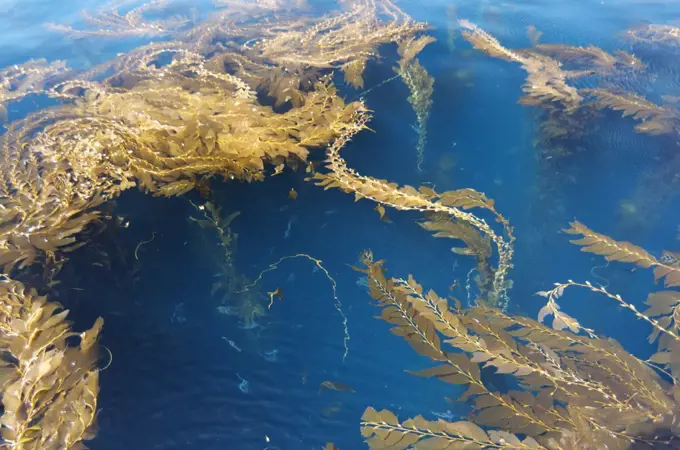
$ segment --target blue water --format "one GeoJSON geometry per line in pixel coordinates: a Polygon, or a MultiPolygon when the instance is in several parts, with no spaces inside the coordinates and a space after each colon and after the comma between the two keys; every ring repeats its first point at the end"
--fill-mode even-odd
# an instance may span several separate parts
{"type": "MultiPolygon", "coordinates": [[[[186,198],[162,199],[128,191],[116,202],[114,212],[131,223],[102,244],[124,252],[108,272],[75,254],[65,272],[61,301],[71,309],[76,330],[85,328],[99,315],[106,319],[101,343],[114,355],[110,366],[101,375],[99,433],[89,445],[94,450],[144,449],[261,450],[319,449],[330,440],[343,450],[365,449],[357,424],[365,407],[389,408],[403,417],[442,414],[464,417],[469,406],[445,401],[460,394],[456,387],[405,373],[431,365],[388,331],[350,266],[367,247],[397,276],[412,274],[424,285],[445,294],[454,279],[463,283],[474,262],[450,252],[448,243],[430,236],[417,225],[418,214],[388,211],[391,223],[380,222],[372,204],[334,190],[325,191],[304,180],[305,174],[288,172],[259,184],[216,183],[216,197],[224,210],[241,212],[231,228],[239,235],[235,263],[238,271],[252,279],[280,257],[303,252],[321,260],[337,283],[337,295],[348,321],[348,354],[345,360],[343,318],[335,308],[330,282],[308,259],[287,260],[261,280],[262,293],[282,286],[285,294],[252,329],[242,329],[236,316],[219,314],[211,290],[223,253],[215,236],[186,219],[198,214],[186,198]],[[352,385],[356,393],[318,390],[325,379],[352,385]],[[153,235],[155,239],[139,248],[137,261],[132,254],[136,246],[153,235]],[[134,285],[124,276],[133,268],[138,271],[134,285]],[[295,202],[287,197],[292,187],[300,194],[295,202]],[[276,361],[264,356],[276,349],[276,361]],[[247,379],[247,393],[238,388],[247,379]]],[[[533,294],[557,281],[607,279],[611,290],[639,306],[653,286],[652,273],[616,263],[604,268],[603,258],[580,252],[560,230],[576,219],[616,239],[631,241],[658,255],[664,249],[675,250],[680,211],[676,188],[640,190],[648,173],[661,173],[677,147],[674,139],[635,134],[633,121],[611,112],[602,113],[585,139],[571,144],[583,147],[575,156],[546,171],[534,145],[537,110],[517,104],[525,74],[519,66],[477,52],[458,34],[449,46],[446,8],[455,3],[456,16],[470,19],[510,48],[529,47],[526,26],[535,25],[542,33],[541,42],[599,46],[607,51],[628,50],[650,65],[647,73],[611,81],[657,100],[661,94],[680,95],[677,50],[631,45],[620,34],[640,22],[669,23],[680,19],[680,2],[631,0],[613,2],[584,0],[480,1],[403,0],[399,5],[415,19],[429,22],[438,41],[425,49],[419,60],[436,79],[423,174],[415,171],[417,137],[406,85],[397,80],[372,91],[365,98],[374,115],[370,132],[360,134],[342,151],[349,164],[361,173],[410,185],[433,183],[439,191],[468,187],[486,193],[515,228],[517,239],[509,311],[535,317],[543,302],[533,294]],[[626,214],[621,203],[644,191],[637,215],[626,214]]],[[[0,5],[0,67],[38,57],[69,60],[74,66],[87,67],[138,45],[138,40],[100,42],[94,39],[76,43],[44,28],[43,24],[72,22],[80,9],[93,7],[93,2],[6,1],[0,5]]],[[[654,350],[645,340],[650,329],[606,299],[583,292],[568,293],[561,306],[584,325],[614,338],[635,355],[647,358],[654,350]]],[[[365,86],[373,86],[393,75],[394,50],[386,49],[385,61],[369,63],[365,86]]],[[[10,119],[42,105],[26,101],[10,107],[10,119]]],[[[350,99],[359,93],[343,85],[343,93],[350,99]]]]}

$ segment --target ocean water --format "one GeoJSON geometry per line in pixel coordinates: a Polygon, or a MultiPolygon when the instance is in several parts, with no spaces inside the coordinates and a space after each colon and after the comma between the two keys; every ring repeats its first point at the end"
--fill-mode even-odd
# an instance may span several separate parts
{"type": "MultiPolygon", "coordinates": [[[[372,203],[332,189],[326,191],[305,180],[305,173],[288,171],[259,183],[213,182],[215,200],[226,212],[240,212],[230,227],[238,236],[233,259],[238,272],[252,280],[282,257],[304,253],[320,260],[337,285],[337,301],[326,273],[307,258],[287,259],[261,277],[258,287],[265,309],[252,328],[234,315],[219,313],[220,297],[212,292],[225,254],[214,231],[197,226],[196,194],[167,199],[129,190],[109,207],[130,226],[104,233],[96,244],[111,256],[112,266],[92,265],[91,252],[74,253],[64,269],[56,299],[70,309],[75,329],[84,329],[99,315],[106,320],[101,342],[113,358],[101,374],[99,432],[88,445],[92,450],[266,450],[320,449],[329,441],[343,450],[367,449],[358,428],[365,407],[387,408],[404,417],[464,419],[470,405],[447,402],[461,393],[461,388],[407,373],[432,365],[375,318],[378,312],[353,268],[363,250],[371,249],[395,277],[413,274],[419,282],[445,296],[456,279],[460,286],[451,294],[467,302],[466,279],[475,262],[450,251],[451,245],[418,227],[419,213],[388,210],[389,222],[380,221],[372,203]],[[354,393],[319,389],[326,379],[352,386],[354,393]],[[285,295],[266,310],[267,293],[281,287],[285,295]],[[296,201],[288,197],[290,188],[298,193],[296,201]]],[[[469,19],[512,49],[530,47],[527,25],[542,32],[541,41],[632,52],[649,66],[643,72],[623,74],[603,81],[606,86],[625,87],[657,101],[662,95],[680,95],[680,46],[634,44],[623,37],[625,30],[643,23],[677,24],[680,19],[680,3],[666,0],[569,0],[484,1],[402,0],[398,5],[416,20],[428,22],[437,41],[424,50],[419,60],[436,80],[422,172],[415,171],[417,134],[407,86],[395,79],[362,95],[373,114],[370,129],[354,138],[342,152],[349,165],[363,174],[416,186],[427,182],[440,190],[471,188],[485,193],[514,227],[517,239],[508,311],[535,318],[544,301],[534,293],[568,279],[603,284],[641,309],[647,293],[656,289],[650,272],[581,252],[562,231],[574,219],[618,240],[634,242],[656,255],[680,247],[677,237],[680,212],[676,137],[636,134],[633,120],[607,110],[583,125],[583,136],[565,140],[564,147],[575,154],[555,162],[537,140],[538,109],[518,104],[526,73],[516,64],[484,55],[463,39],[450,16],[469,19]]],[[[45,28],[45,24],[78,21],[78,11],[99,5],[85,0],[60,2],[4,0],[0,5],[0,67],[36,58],[62,59],[85,69],[150,40],[145,38],[122,40],[70,39],[45,28]]],[[[615,339],[635,355],[645,359],[655,351],[647,341],[649,327],[610,300],[583,290],[566,293],[561,306],[585,326],[615,339]]],[[[387,47],[381,60],[368,63],[365,86],[375,86],[394,75],[395,48],[387,47]]],[[[47,105],[31,99],[10,106],[10,119],[47,105]]],[[[347,99],[357,99],[362,93],[344,85],[338,75],[340,90],[347,99]]],[[[198,21],[210,5],[199,4],[198,21]]],[[[329,4],[310,0],[321,11],[329,4]]]]}

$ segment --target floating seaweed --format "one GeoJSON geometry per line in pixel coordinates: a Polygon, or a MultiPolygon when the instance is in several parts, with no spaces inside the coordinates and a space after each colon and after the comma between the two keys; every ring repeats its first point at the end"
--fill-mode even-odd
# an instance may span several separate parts
{"type": "MultiPolygon", "coordinates": [[[[241,316],[244,328],[254,328],[266,311],[261,296],[251,290],[264,275],[286,259],[301,257],[311,260],[332,282],[334,306],[342,317],[346,358],[349,331],[334,279],[319,260],[303,253],[282,258],[251,281],[236,271],[233,262],[236,234],[229,228],[236,215],[224,215],[209,193],[208,178],[250,182],[306,165],[312,182],[372,200],[384,220],[387,208],[423,212],[422,227],[436,236],[461,241],[451,251],[477,259],[479,298],[468,308],[426,291],[412,278],[386,278],[383,265],[369,252],[362,254],[362,278],[395,333],[439,366],[412,373],[465,387],[461,400],[474,404],[468,421],[427,420],[420,416],[401,422],[390,411],[365,410],[361,429],[371,448],[414,448],[627,449],[639,443],[659,448],[677,447],[680,356],[680,294],[671,288],[680,286],[680,255],[669,251],[659,258],[631,244],[617,242],[574,222],[568,232],[584,236],[575,243],[608,259],[650,268],[667,289],[649,295],[645,313],[602,287],[569,281],[541,294],[548,300],[537,321],[506,313],[515,239],[511,225],[485,194],[469,189],[439,192],[428,186],[414,187],[365,176],[348,167],[339,153],[347,142],[366,127],[370,116],[363,102],[344,102],[333,85],[333,73],[341,70],[348,85],[363,89],[365,69],[384,44],[398,44],[398,76],[407,84],[418,124],[418,169],[422,164],[434,80],[415,56],[434,39],[423,34],[429,26],[413,20],[389,0],[344,0],[341,11],[317,18],[297,14],[305,2],[219,0],[224,9],[200,24],[185,16],[156,20],[150,17],[166,4],[157,0],[122,13],[111,9],[84,16],[92,29],[55,26],[71,36],[162,36],[168,40],[145,45],[85,72],[69,71],[63,62],[34,61],[0,71],[0,104],[4,105],[31,95],[42,95],[61,102],[8,124],[0,142],[0,266],[7,275],[0,285],[0,346],[3,352],[3,447],[18,449],[81,449],[96,431],[100,318],[89,331],[75,334],[65,320],[67,312],[9,277],[34,264],[60,265],[64,255],[87,244],[88,230],[105,216],[100,207],[133,186],[157,196],[181,196],[195,189],[207,200],[196,208],[204,217],[192,221],[218,234],[223,276],[212,289],[239,301],[217,310],[241,316]],[[582,287],[609,297],[650,325],[659,350],[648,360],[642,361],[561,311],[558,301],[568,287],[582,287]],[[484,377],[484,367],[510,379],[515,389],[498,390],[484,377]],[[326,172],[318,173],[309,160],[310,151],[326,147],[326,172]],[[552,327],[541,323],[552,316],[552,327]]],[[[612,55],[597,48],[542,44],[537,30],[531,31],[532,49],[511,50],[470,21],[459,20],[465,39],[488,55],[517,63],[528,73],[520,102],[550,108],[548,117],[573,116],[587,105],[612,108],[639,120],[638,131],[656,135],[678,130],[676,107],[656,105],[632,93],[576,88],[571,80],[598,73],[635,69],[642,65],[635,56],[620,51],[612,55]]],[[[353,393],[352,387],[326,380],[320,388],[353,393]]],[[[572,133],[548,122],[544,127],[555,136],[572,133]]],[[[250,393],[249,382],[237,374],[241,392],[250,393]]],[[[272,363],[276,356],[273,350],[262,356],[272,363]]],[[[269,292],[272,303],[282,290],[269,292]]],[[[176,322],[184,317],[178,304],[176,322]]]]}
{"type": "MultiPolygon", "coordinates": [[[[576,320],[560,312],[554,301],[542,311],[538,321],[504,313],[498,309],[481,306],[466,309],[454,298],[452,304],[431,290],[426,292],[413,278],[386,278],[383,261],[376,261],[368,250],[363,255],[364,268],[358,269],[368,276],[370,294],[382,310],[381,318],[394,326],[392,332],[406,340],[416,352],[437,362],[438,366],[412,373],[417,376],[430,377],[467,388],[459,400],[474,403],[468,420],[453,422],[445,420],[429,421],[419,416],[401,422],[391,411],[368,408],[361,419],[362,432],[370,448],[404,448],[417,445],[429,448],[486,448],[529,449],[626,448],[637,443],[658,448],[677,448],[680,430],[674,418],[678,411],[678,386],[663,379],[648,363],[629,354],[614,341],[599,337],[588,329],[586,337],[577,333],[583,330],[576,320]],[[497,392],[484,378],[480,369],[494,367],[497,374],[512,378],[519,389],[497,392]],[[554,328],[539,323],[547,314],[555,314],[554,328]]],[[[619,255],[621,259],[646,264],[646,254],[624,245],[622,253],[606,244],[605,255],[619,255]]],[[[562,294],[565,285],[558,285],[553,291],[541,293],[552,300],[562,294]]],[[[598,254],[602,248],[599,239],[592,246],[598,254]]],[[[628,306],[639,317],[645,315],[628,306]]],[[[663,352],[656,360],[667,358],[663,352]]],[[[668,305],[667,301],[654,304],[668,305]]]]}
{"type": "Polygon", "coordinates": [[[663,44],[676,46],[680,44],[680,28],[671,25],[653,24],[646,24],[626,30],[625,35],[627,38],[633,42],[639,42],[649,44],[663,44]]]}
{"type": "Polygon", "coordinates": [[[635,93],[624,91],[617,91],[601,89],[588,89],[583,90],[584,94],[592,96],[597,99],[597,105],[601,108],[609,108],[613,110],[622,112],[623,117],[631,117],[639,122],[635,127],[635,131],[652,135],[659,135],[680,132],[680,111],[676,108],[670,105],[658,105],[635,93]]]}
{"type": "Polygon", "coordinates": [[[60,32],[72,37],[94,36],[103,38],[148,37],[159,37],[174,33],[188,26],[191,22],[188,16],[174,16],[163,19],[150,20],[146,17],[151,13],[157,13],[168,6],[168,0],[154,0],[131,9],[123,15],[117,10],[108,6],[100,8],[96,14],[92,14],[86,11],[82,12],[82,19],[86,25],[86,29],[79,29],[69,26],[54,24],[48,24],[49,29],[60,32]]]}
{"type": "Polygon", "coordinates": [[[80,333],[74,333],[66,319],[68,312],[55,302],[48,302],[46,298],[27,288],[20,282],[4,279],[0,284],[0,346],[4,354],[2,363],[3,413],[1,417],[3,447],[26,450],[55,450],[84,448],[82,442],[94,438],[96,431],[97,402],[99,373],[97,367],[99,356],[98,338],[103,325],[103,319],[99,318],[90,330],[80,333]],[[76,347],[71,340],[75,337],[80,341],[76,347]]]}
{"type": "Polygon", "coordinates": [[[494,202],[481,193],[470,189],[463,189],[439,193],[427,186],[422,186],[418,189],[408,185],[401,187],[395,183],[362,175],[349,168],[339,152],[346,142],[362,129],[370,117],[364,111],[359,123],[353,128],[348,129],[346,134],[337,139],[327,150],[326,166],[328,173],[316,173],[309,179],[325,189],[336,188],[348,193],[353,193],[356,201],[363,199],[369,199],[381,205],[399,210],[419,211],[428,214],[436,214],[440,217],[446,216],[459,223],[465,223],[479,231],[496,246],[498,257],[498,266],[493,272],[490,294],[482,300],[506,309],[508,301],[507,292],[512,282],[505,277],[512,266],[512,260],[514,236],[512,228],[509,223],[494,207],[494,202]],[[484,220],[466,210],[477,208],[490,212],[498,223],[502,225],[504,236],[495,232],[484,220]]]}

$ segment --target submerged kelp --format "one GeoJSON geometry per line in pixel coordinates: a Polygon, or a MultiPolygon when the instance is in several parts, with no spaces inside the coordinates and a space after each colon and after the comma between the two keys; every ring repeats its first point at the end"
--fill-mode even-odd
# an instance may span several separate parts
{"type": "MultiPolygon", "coordinates": [[[[509,49],[479,27],[466,20],[459,20],[463,36],[476,48],[493,57],[519,63],[528,74],[519,103],[538,108],[535,144],[542,174],[539,185],[542,198],[548,193],[554,194],[561,184],[577,182],[578,163],[584,161],[573,157],[591,150],[585,140],[597,138],[603,119],[607,117],[602,111],[613,110],[633,119],[635,132],[661,137],[663,150],[653,157],[658,163],[648,171],[643,171],[634,195],[622,202],[623,222],[628,226],[639,226],[659,216],[664,207],[678,193],[676,175],[678,171],[677,138],[680,127],[680,113],[675,95],[661,95],[659,99],[648,98],[651,85],[657,77],[645,62],[634,54],[621,50],[609,53],[595,46],[579,46],[540,43],[536,28],[529,36],[532,46],[525,49],[509,49]],[[629,90],[631,86],[638,86],[639,93],[629,90]]],[[[640,47],[656,43],[670,44],[678,41],[673,36],[676,29],[669,26],[647,25],[629,31],[627,36],[640,47]]]]}
{"type": "Polygon", "coordinates": [[[434,41],[432,37],[427,36],[417,39],[401,42],[398,48],[400,59],[395,70],[407,86],[411,94],[408,99],[416,114],[417,122],[415,128],[418,134],[417,155],[416,167],[418,171],[422,171],[422,165],[424,161],[424,152],[427,140],[427,126],[432,100],[434,79],[419,62],[416,56],[425,46],[434,41]]]}

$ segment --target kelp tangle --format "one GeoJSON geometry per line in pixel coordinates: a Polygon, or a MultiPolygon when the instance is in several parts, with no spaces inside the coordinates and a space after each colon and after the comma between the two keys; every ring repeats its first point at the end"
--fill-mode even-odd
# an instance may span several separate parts
{"type": "MultiPolygon", "coordinates": [[[[362,102],[345,103],[331,82],[334,70],[344,71],[347,82],[360,86],[367,60],[377,57],[381,44],[411,42],[428,27],[412,20],[389,0],[342,1],[342,10],[318,18],[299,14],[300,3],[226,0],[220,6],[226,7],[198,25],[183,16],[155,20],[166,2],[156,1],[122,12],[109,8],[85,16],[91,28],[51,27],[72,36],[103,37],[163,36],[167,39],[142,46],[87,70],[69,70],[63,62],[33,61],[0,71],[0,102],[5,116],[7,104],[32,96],[49,99],[58,105],[42,109],[8,123],[0,141],[0,266],[6,278],[0,286],[0,304],[3,317],[0,337],[4,349],[2,438],[4,447],[16,449],[80,449],[96,432],[98,353],[97,337],[104,322],[98,320],[92,330],[77,335],[64,320],[67,312],[15,281],[34,265],[67,260],[62,256],[87,244],[87,230],[102,217],[100,207],[132,187],[161,196],[177,196],[202,187],[212,177],[249,182],[263,180],[272,166],[274,173],[308,164],[309,150],[341,142],[365,126],[366,110],[362,102]],[[80,336],[80,344],[74,347],[73,336],[80,336]]],[[[226,224],[215,208],[212,218],[225,246],[227,276],[233,282],[226,224]]]]}
{"type": "Polygon", "coordinates": [[[53,450],[86,448],[81,441],[93,438],[96,432],[98,381],[98,337],[104,322],[100,317],[91,329],[82,333],[74,333],[66,319],[69,310],[63,310],[60,304],[48,301],[19,282],[3,279],[0,283],[0,347],[3,353],[1,374],[3,414],[0,418],[4,448],[32,450],[53,450]],[[71,337],[79,337],[79,345],[73,345],[71,337]]]}
{"type": "MultiPolygon", "coordinates": [[[[559,310],[557,300],[568,283],[542,294],[549,300],[539,319],[554,315],[553,327],[506,312],[514,243],[513,227],[485,194],[469,189],[438,192],[427,186],[416,188],[362,175],[348,166],[339,151],[370,121],[364,102],[344,102],[332,82],[333,73],[341,70],[347,83],[361,89],[368,60],[376,58],[383,44],[397,44],[400,58],[396,72],[408,86],[419,126],[418,167],[422,163],[433,81],[415,57],[433,39],[423,35],[428,25],[414,21],[389,0],[343,0],[341,10],[318,18],[304,15],[304,2],[219,0],[222,9],[196,25],[192,13],[156,20],[166,2],[157,1],[121,12],[109,8],[86,16],[91,29],[53,26],[71,36],[108,37],[164,36],[165,40],[142,46],[86,71],[67,69],[64,62],[35,61],[0,71],[0,102],[5,105],[35,95],[57,104],[8,123],[0,141],[0,261],[4,275],[0,283],[0,342],[2,346],[2,447],[14,449],[83,449],[96,432],[100,318],[90,330],[76,334],[65,320],[68,311],[17,281],[33,265],[65,260],[62,255],[86,245],[87,230],[102,217],[101,206],[133,187],[158,196],[176,196],[204,188],[210,177],[253,183],[285,169],[307,165],[311,181],[326,189],[336,188],[386,208],[422,212],[422,227],[438,236],[463,242],[451,251],[477,258],[479,295],[468,309],[424,290],[414,279],[386,278],[383,264],[366,251],[362,260],[370,291],[396,335],[404,337],[415,350],[441,364],[415,374],[467,387],[461,400],[475,402],[470,421],[427,421],[420,416],[400,423],[392,412],[366,409],[361,429],[371,448],[626,449],[639,443],[660,447],[676,445],[678,404],[677,310],[680,298],[670,291],[650,298],[648,313],[637,313],[652,325],[660,351],[647,361],[639,360],[611,340],[599,337],[559,310]],[[517,388],[497,393],[481,373],[484,366],[513,379],[517,388]],[[308,158],[311,150],[326,147],[325,173],[315,171],[308,158]]],[[[623,54],[613,60],[595,49],[537,46],[532,50],[510,51],[474,24],[461,20],[465,38],[487,54],[520,64],[528,74],[522,103],[551,103],[568,115],[582,106],[586,94],[568,83],[571,79],[633,63],[623,54]],[[563,60],[588,68],[564,69],[563,60]]],[[[573,224],[574,234],[583,234],[590,251],[650,268],[670,286],[675,286],[676,254],[668,253],[658,259],[629,244],[623,245],[573,224]]],[[[224,291],[233,295],[245,282],[234,269],[231,219],[209,201],[196,209],[205,213],[198,224],[216,230],[224,251],[224,291]]],[[[623,300],[589,284],[584,285],[619,301],[623,300]]]]}
{"type": "MultiPolygon", "coordinates": [[[[482,305],[464,309],[456,298],[449,301],[430,290],[426,292],[413,278],[387,278],[383,261],[376,260],[368,250],[362,256],[363,267],[355,269],[367,274],[369,292],[381,310],[380,318],[393,326],[391,332],[404,338],[416,352],[433,360],[438,365],[412,374],[463,386],[466,390],[458,400],[474,404],[468,419],[454,422],[444,420],[430,421],[421,416],[402,421],[391,411],[368,408],[362,417],[361,430],[369,446],[378,449],[436,448],[459,449],[585,449],[680,448],[680,425],[676,422],[680,407],[680,389],[676,378],[680,367],[680,338],[676,314],[680,307],[680,297],[676,291],[664,291],[651,294],[647,302],[650,308],[642,313],[621,298],[589,283],[556,283],[554,290],[537,293],[549,299],[536,321],[482,305]],[[610,297],[652,326],[650,341],[659,340],[659,351],[647,360],[641,360],[626,351],[615,341],[597,335],[560,310],[556,301],[568,286],[580,286],[610,297]],[[485,378],[481,369],[495,368],[496,375],[512,379],[506,392],[497,391],[485,378]],[[551,314],[554,318],[551,328],[541,323],[551,314]]],[[[586,246],[583,250],[603,255],[609,260],[634,263],[642,267],[654,267],[656,279],[663,279],[667,287],[680,285],[680,269],[674,254],[666,253],[660,261],[640,248],[628,243],[620,243],[591,231],[579,223],[573,223],[567,232],[584,236],[573,243],[586,246]]]]}
{"type": "MultiPolygon", "coordinates": [[[[416,352],[438,363],[435,367],[412,373],[419,376],[436,378],[466,388],[459,400],[474,404],[468,419],[455,422],[440,419],[434,422],[419,416],[401,421],[392,411],[368,408],[362,417],[361,430],[369,446],[378,449],[587,449],[680,448],[680,388],[677,381],[680,370],[680,294],[671,288],[680,286],[680,254],[668,251],[658,258],[634,244],[615,241],[574,221],[566,232],[582,238],[571,241],[586,251],[604,256],[609,261],[619,261],[653,269],[656,282],[662,282],[666,290],[649,294],[646,310],[642,312],[619,296],[587,281],[556,283],[553,289],[537,293],[548,300],[536,320],[507,313],[482,300],[465,309],[457,299],[445,299],[418,284],[414,278],[387,278],[382,260],[376,260],[368,250],[362,256],[363,267],[354,268],[367,276],[369,293],[381,310],[380,318],[393,326],[392,333],[405,339],[416,352]],[[651,326],[650,342],[658,342],[658,351],[645,361],[624,350],[615,340],[602,337],[561,310],[557,302],[568,287],[580,287],[605,296],[651,326]],[[499,392],[483,374],[489,370],[506,379],[508,388],[499,392]],[[542,324],[551,315],[552,326],[542,324]]],[[[503,48],[498,41],[469,22],[462,21],[465,39],[492,56],[520,63],[529,73],[523,102],[559,102],[565,113],[573,113],[585,101],[579,90],[565,83],[570,77],[550,55],[558,51],[568,58],[609,69],[617,65],[599,50],[588,48],[539,47],[533,52],[516,52],[503,48]]],[[[640,131],[650,132],[666,128],[653,124],[671,121],[673,115],[631,97],[631,108],[626,101],[607,97],[602,90],[580,91],[600,102],[638,117],[645,125],[640,131]]],[[[336,166],[336,173],[350,172],[350,176],[325,177],[324,183],[349,191],[361,180],[380,201],[391,198],[376,188],[384,183],[359,176],[331,157],[328,166],[336,166]]],[[[446,227],[441,224],[430,228],[439,231],[446,227]]],[[[358,199],[364,192],[354,187],[358,199]]]]}

